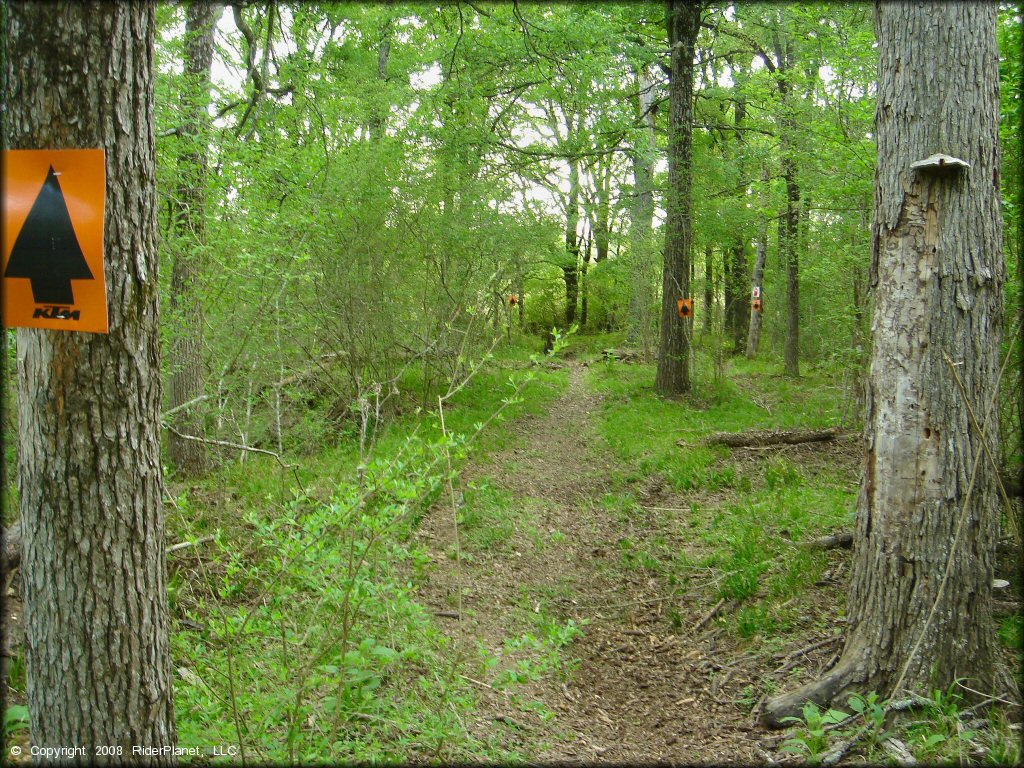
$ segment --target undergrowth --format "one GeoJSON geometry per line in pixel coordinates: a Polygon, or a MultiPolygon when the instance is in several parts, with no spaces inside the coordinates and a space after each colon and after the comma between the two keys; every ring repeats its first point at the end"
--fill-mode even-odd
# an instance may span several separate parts
{"type": "Polygon", "coordinates": [[[191,541],[214,536],[171,557],[172,652],[177,675],[174,694],[181,747],[223,743],[240,745],[249,760],[274,763],[447,761],[477,758],[515,759],[515,754],[473,737],[464,720],[477,695],[459,671],[480,662],[458,653],[415,597],[415,583],[425,572],[428,558],[411,536],[421,514],[442,494],[450,460],[456,469],[472,449],[478,456],[503,445],[503,430],[483,428],[495,413],[510,419],[540,410],[565,387],[565,372],[541,369],[523,377],[497,367],[482,369],[445,403],[444,428],[436,412],[426,410],[372,426],[372,451],[352,438],[301,458],[301,466],[285,471],[260,455],[229,463],[191,487],[179,486],[167,509],[172,538],[191,541]]]}

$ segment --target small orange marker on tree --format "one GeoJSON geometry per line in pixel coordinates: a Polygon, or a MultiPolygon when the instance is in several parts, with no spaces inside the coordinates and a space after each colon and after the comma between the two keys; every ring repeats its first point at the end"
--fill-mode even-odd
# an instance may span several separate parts
{"type": "Polygon", "coordinates": [[[692,306],[692,299],[688,298],[677,299],[677,306],[679,317],[685,319],[691,317],[693,313],[692,306]]]}
{"type": "Polygon", "coordinates": [[[762,310],[762,301],[760,298],[752,299],[752,309],[755,311],[760,313],[762,310]]]}

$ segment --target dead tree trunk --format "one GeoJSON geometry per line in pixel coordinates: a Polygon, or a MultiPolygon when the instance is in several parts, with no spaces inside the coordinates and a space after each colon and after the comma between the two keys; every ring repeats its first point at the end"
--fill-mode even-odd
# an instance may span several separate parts
{"type": "MultiPolygon", "coordinates": [[[[9,3],[7,29],[5,146],[14,148],[101,147],[106,153],[105,273],[108,293],[109,335],[18,329],[18,451],[27,690],[31,743],[39,747],[85,747],[84,763],[96,761],[96,746],[122,749],[118,763],[131,758],[133,746],[172,747],[175,742],[163,523],[159,423],[161,401],[154,130],[153,125],[155,6],[147,3],[9,3]]],[[[159,754],[145,759],[161,765],[176,762],[172,754],[159,754]]]]}
{"type": "Polygon", "coordinates": [[[934,5],[885,3],[875,6],[880,60],[876,121],[878,149],[872,234],[873,344],[866,417],[864,468],[854,530],[854,550],[847,606],[849,629],[841,660],[823,679],[769,702],[764,717],[773,726],[808,700],[823,704],[852,689],[874,690],[884,697],[910,690],[944,689],[961,677],[975,690],[1003,695],[1015,685],[1003,668],[992,621],[992,586],[999,513],[995,468],[984,453],[998,457],[997,418],[991,406],[998,388],[1001,287],[1004,276],[999,189],[999,78],[996,36],[997,6],[962,2],[934,5]],[[912,164],[939,152],[963,159],[970,167],[912,168],[912,164]]]}

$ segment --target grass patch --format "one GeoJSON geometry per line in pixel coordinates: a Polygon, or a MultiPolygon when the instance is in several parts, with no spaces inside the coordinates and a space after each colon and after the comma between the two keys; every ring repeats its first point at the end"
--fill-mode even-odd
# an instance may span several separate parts
{"type": "Polygon", "coordinates": [[[744,462],[726,448],[701,445],[704,435],[718,431],[818,428],[837,422],[839,413],[827,388],[831,378],[826,371],[813,371],[797,381],[778,375],[775,364],[737,360],[728,363],[729,377],[718,380],[695,378],[692,396],[678,400],[666,400],[653,394],[654,365],[612,364],[590,367],[590,384],[604,395],[598,430],[606,446],[622,463],[622,487],[599,502],[623,524],[637,517],[641,509],[627,488],[652,476],[660,477],[669,491],[685,499],[695,492],[714,495],[711,503],[690,502],[637,525],[645,531],[642,542],[636,536],[619,542],[621,563],[626,568],[643,568],[663,575],[668,590],[704,589],[709,603],[721,598],[741,602],[740,609],[723,619],[738,638],[766,637],[788,631],[801,623],[791,604],[799,602],[826,568],[827,554],[799,549],[791,545],[851,525],[856,496],[850,480],[823,474],[810,479],[797,460],[780,454],[744,462]],[[665,537],[651,530],[685,532],[686,546],[667,545],[665,537]]]}

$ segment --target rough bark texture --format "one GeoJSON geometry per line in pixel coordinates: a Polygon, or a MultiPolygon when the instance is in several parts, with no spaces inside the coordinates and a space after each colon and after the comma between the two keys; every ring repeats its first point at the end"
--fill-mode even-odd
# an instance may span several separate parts
{"type": "MultiPolygon", "coordinates": [[[[168,407],[174,408],[199,398],[203,392],[205,378],[202,368],[202,308],[197,289],[206,237],[206,188],[208,167],[206,143],[209,122],[208,109],[216,16],[213,5],[207,0],[195,0],[187,5],[184,66],[185,84],[183,91],[183,123],[179,131],[178,176],[177,193],[172,202],[172,233],[171,246],[173,257],[169,303],[169,318],[173,331],[169,349],[170,375],[168,407]]],[[[167,434],[169,457],[177,472],[192,476],[206,467],[206,450],[202,442],[180,438],[174,431],[167,434]]],[[[176,432],[189,435],[202,434],[201,421],[195,408],[185,408],[174,415],[173,426],[176,432]]]]}
{"type": "MultiPolygon", "coordinates": [[[[175,743],[165,566],[159,431],[160,387],[153,97],[154,6],[146,3],[9,4],[5,146],[13,148],[104,148],[106,153],[105,270],[109,311],[109,335],[18,329],[18,450],[27,689],[32,744],[42,747],[86,747],[84,762],[95,762],[95,746],[119,747],[130,757],[132,745],[167,746],[175,743]]],[[[173,757],[164,755],[152,761],[172,764],[173,757]]]]}
{"type": "Polygon", "coordinates": [[[651,310],[654,294],[651,277],[653,248],[652,240],[654,215],[653,178],[654,157],[656,152],[655,141],[655,85],[645,69],[638,76],[639,119],[643,127],[637,134],[636,144],[631,154],[634,177],[634,196],[631,214],[630,251],[631,275],[628,318],[627,342],[640,345],[645,358],[649,357],[652,345],[651,332],[653,316],[651,310]]]}
{"type": "MultiPolygon", "coordinates": [[[[855,686],[887,696],[901,689],[943,689],[962,676],[974,690],[1003,694],[1012,683],[1002,669],[992,621],[992,582],[999,510],[994,469],[982,454],[982,436],[970,424],[968,405],[981,421],[997,389],[1003,263],[999,189],[997,6],[976,3],[884,4],[875,7],[880,60],[876,128],[878,152],[872,232],[873,346],[866,415],[864,470],[858,502],[848,602],[849,630],[841,662],[820,681],[768,704],[768,723],[794,711],[805,698],[822,703],[855,686]],[[933,173],[910,170],[910,164],[938,151],[970,162],[970,171],[933,173]],[[967,391],[966,403],[944,356],[948,355],[967,391]]],[[[995,419],[988,423],[988,449],[998,456],[995,419]]]]}
{"type": "Polygon", "coordinates": [[[690,388],[689,368],[690,332],[693,318],[681,319],[677,309],[677,299],[689,297],[692,238],[692,107],[694,53],[700,22],[701,8],[699,4],[668,0],[666,18],[671,55],[669,110],[668,181],[666,196],[666,235],[663,270],[660,342],[655,387],[657,393],[671,396],[688,392],[690,388]]]}

